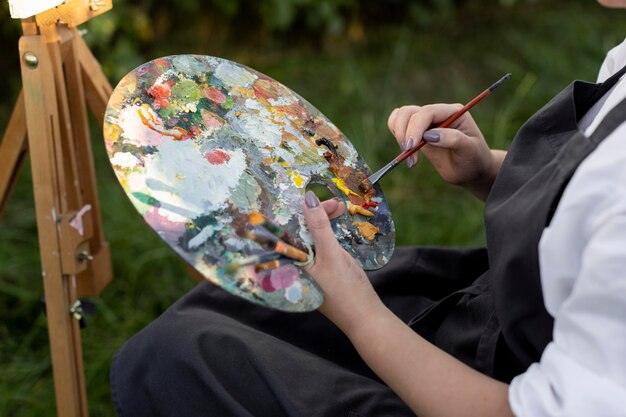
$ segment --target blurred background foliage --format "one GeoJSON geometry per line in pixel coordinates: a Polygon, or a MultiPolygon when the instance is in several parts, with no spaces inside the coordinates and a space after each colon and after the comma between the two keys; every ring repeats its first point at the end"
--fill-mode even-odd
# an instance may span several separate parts
{"type": "MultiPolygon", "coordinates": [[[[508,71],[514,77],[471,112],[493,148],[506,148],[520,124],[574,78],[593,80],[605,53],[626,36],[625,12],[604,10],[592,0],[503,0],[487,2],[483,0],[361,1],[349,0],[114,0],[113,10],[83,25],[84,36],[113,85],[135,66],[159,56],[188,53],[220,56],[248,65],[275,78],[308,99],[324,113],[351,139],[373,170],[385,164],[400,151],[386,128],[387,116],[393,108],[410,103],[466,102],[508,71]]],[[[159,314],[195,284],[174,254],[143,224],[118,185],[106,157],[98,125],[93,123],[94,149],[105,231],[112,248],[115,280],[95,301],[98,311],[82,334],[90,411],[92,416],[114,416],[108,385],[108,368],[115,349],[159,314]]],[[[52,416],[54,400],[45,317],[42,312],[42,288],[29,162],[25,163],[8,206],[0,220],[0,416],[52,416]]],[[[482,203],[457,188],[443,184],[425,160],[414,169],[399,168],[382,181],[397,227],[399,244],[450,245],[483,245],[482,203]]],[[[0,127],[4,129],[20,86],[17,42],[20,35],[19,22],[10,19],[6,0],[1,0],[0,67],[0,127]]]]}

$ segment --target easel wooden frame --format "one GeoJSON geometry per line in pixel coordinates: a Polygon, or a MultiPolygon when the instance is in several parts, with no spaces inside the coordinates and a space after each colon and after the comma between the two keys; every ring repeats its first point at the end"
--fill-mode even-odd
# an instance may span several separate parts
{"type": "Polygon", "coordinates": [[[112,275],[109,247],[103,235],[86,105],[101,124],[112,89],[98,63],[76,29],[77,25],[111,8],[111,0],[67,0],[63,5],[22,21],[23,35],[19,41],[23,89],[18,98],[0,146],[0,216],[4,209],[27,151],[30,153],[39,242],[53,371],[57,414],[63,417],[87,417],[88,413],[79,323],[81,312],[78,297],[82,295],[96,295],[111,281],[112,275]]]}

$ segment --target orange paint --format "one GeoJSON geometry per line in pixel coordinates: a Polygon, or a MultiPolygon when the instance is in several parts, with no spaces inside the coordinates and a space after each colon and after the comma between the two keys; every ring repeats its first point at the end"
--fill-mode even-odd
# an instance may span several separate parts
{"type": "Polygon", "coordinates": [[[192,136],[184,129],[177,126],[169,129],[164,126],[161,121],[155,119],[152,113],[143,108],[139,108],[138,114],[143,124],[150,129],[159,133],[165,136],[169,136],[177,140],[183,140],[188,139],[192,136]]]}
{"type": "Polygon", "coordinates": [[[351,215],[355,215],[357,213],[367,217],[373,217],[374,215],[373,213],[369,211],[358,205],[351,205],[348,209],[351,215]]]}
{"type": "Polygon", "coordinates": [[[375,226],[368,222],[354,222],[351,224],[357,226],[358,229],[361,235],[366,239],[371,241],[374,240],[375,236],[379,231],[379,228],[375,226]]]}

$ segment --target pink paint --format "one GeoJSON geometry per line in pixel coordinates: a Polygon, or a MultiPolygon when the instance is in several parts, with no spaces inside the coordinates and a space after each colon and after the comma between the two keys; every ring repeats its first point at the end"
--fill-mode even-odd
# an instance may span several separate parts
{"type": "Polygon", "coordinates": [[[69,223],[70,226],[77,230],[80,236],[83,236],[84,231],[83,218],[83,217],[87,211],[91,210],[91,206],[92,205],[88,204],[84,206],[76,213],[76,214],[69,223]]]}
{"type": "Polygon", "coordinates": [[[215,149],[208,152],[204,153],[204,156],[208,162],[214,165],[220,165],[225,163],[229,161],[231,157],[231,155],[224,151],[220,149],[215,149]]]}
{"type": "Polygon", "coordinates": [[[203,95],[207,98],[218,104],[222,104],[226,102],[226,96],[218,89],[214,87],[205,87],[203,90],[203,95]]]}
{"type": "Polygon", "coordinates": [[[223,124],[221,120],[214,114],[204,109],[201,109],[201,113],[203,124],[208,128],[215,128],[219,127],[223,124]]]}
{"type": "Polygon", "coordinates": [[[292,265],[285,265],[272,270],[270,277],[271,287],[278,289],[282,289],[289,288],[294,282],[299,275],[298,269],[292,265]]]}
{"type": "Polygon", "coordinates": [[[168,241],[175,241],[185,233],[185,223],[172,221],[165,217],[160,215],[157,207],[151,207],[144,215],[144,220],[163,238],[168,241]]]}

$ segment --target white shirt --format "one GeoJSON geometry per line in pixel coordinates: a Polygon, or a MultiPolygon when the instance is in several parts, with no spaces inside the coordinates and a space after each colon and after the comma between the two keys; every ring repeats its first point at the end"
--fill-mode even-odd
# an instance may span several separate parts
{"type": "MultiPolygon", "coordinates": [[[[539,246],[540,269],[544,299],[547,310],[555,318],[553,340],[546,348],[540,360],[512,381],[509,391],[509,401],[516,417],[553,417],[626,416],[626,123],[622,123],[581,164],[565,190],[549,227],[544,230],[539,246]]],[[[585,130],[587,136],[594,131],[607,113],[626,96],[626,77],[622,77],[618,84],[606,95],[606,100],[600,103],[598,112],[585,130]]],[[[626,64],[626,40],[608,53],[599,75],[599,81],[603,81],[626,64]]]]}

